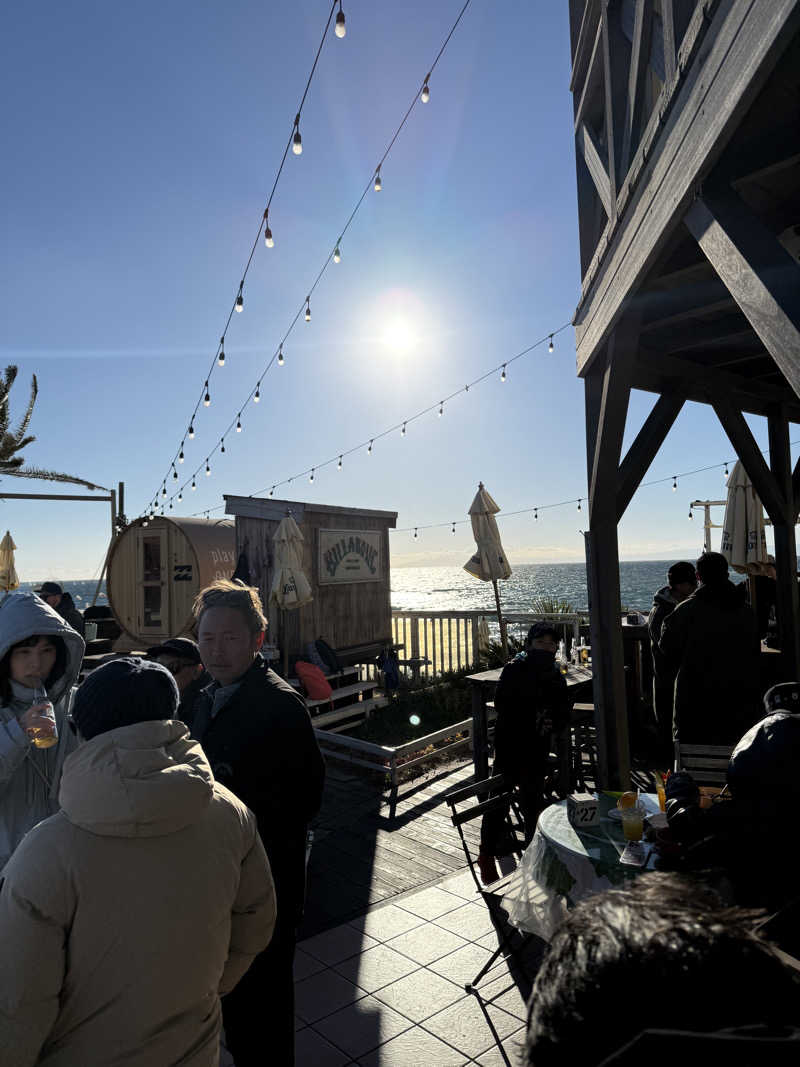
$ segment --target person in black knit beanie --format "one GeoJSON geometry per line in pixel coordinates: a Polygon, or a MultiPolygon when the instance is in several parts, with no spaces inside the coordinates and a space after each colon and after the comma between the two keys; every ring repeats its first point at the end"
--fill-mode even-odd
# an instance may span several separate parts
{"type": "Polygon", "coordinates": [[[169,720],[175,718],[179,698],[177,686],[170,672],[160,664],[137,657],[121,657],[96,668],[78,688],[70,715],[82,737],[87,740],[107,731],[145,721],[169,720]]]}

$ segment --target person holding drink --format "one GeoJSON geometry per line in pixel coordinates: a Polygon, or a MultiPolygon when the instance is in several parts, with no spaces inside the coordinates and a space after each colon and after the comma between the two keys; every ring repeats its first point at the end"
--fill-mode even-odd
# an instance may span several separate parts
{"type": "Polygon", "coordinates": [[[58,811],[58,792],[64,759],[77,745],[76,739],[67,726],[67,718],[85,647],[83,640],[60,615],[34,594],[23,592],[9,594],[0,605],[0,873],[23,837],[34,825],[58,811]]]}

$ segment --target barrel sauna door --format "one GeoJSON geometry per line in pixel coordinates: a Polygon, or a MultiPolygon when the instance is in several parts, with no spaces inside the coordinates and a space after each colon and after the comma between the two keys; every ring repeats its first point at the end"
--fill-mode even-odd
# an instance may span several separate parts
{"type": "Polygon", "coordinates": [[[158,639],[169,637],[169,612],[167,574],[168,561],[167,556],[167,528],[160,529],[138,529],[137,534],[137,577],[136,588],[138,633],[158,639]]]}

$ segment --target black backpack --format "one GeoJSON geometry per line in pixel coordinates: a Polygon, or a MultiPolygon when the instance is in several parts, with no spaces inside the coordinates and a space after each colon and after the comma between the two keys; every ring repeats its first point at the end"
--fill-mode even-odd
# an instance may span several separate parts
{"type": "Polygon", "coordinates": [[[334,649],[323,639],[319,637],[314,644],[329,673],[340,673],[342,669],[341,664],[334,649]]]}

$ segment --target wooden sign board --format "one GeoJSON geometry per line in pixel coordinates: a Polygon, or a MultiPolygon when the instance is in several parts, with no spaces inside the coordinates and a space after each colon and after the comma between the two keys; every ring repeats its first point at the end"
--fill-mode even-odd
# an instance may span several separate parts
{"type": "Polygon", "coordinates": [[[383,580],[385,570],[382,549],[382,532],[370,530],[364,531],[319,529],[319,555],[318,580],[320,585],[342,584],[361,582],[375,582],[383,580]]]}

